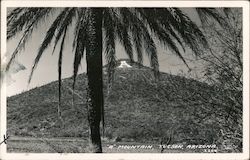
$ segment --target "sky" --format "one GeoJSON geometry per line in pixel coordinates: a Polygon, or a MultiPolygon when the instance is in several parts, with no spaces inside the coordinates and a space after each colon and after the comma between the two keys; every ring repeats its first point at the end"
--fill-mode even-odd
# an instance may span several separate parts
{"type": "MultiPolygon", "coordinates": [[[[34,31],[32,36],[23,50],[17,55],[16,61],[24,65],[26,69],[19,72],[11,75],[12,80],[13,78],[13,83],[7,86],[7,96],[14,95],[28,90],[38,86],[41,86],[50,82],[58,80],[58,76],[57,65],[59,50],[59,44],[57,47],[53,55],[52,54],[53,47],[53,43],[44,53],[40,60],[31,80],[30,84],[28,84],[28,78],[30,74],[33,63],[39,47],[53,19],[47,19],[46,22],[42,22],[38,28],[38,29],[34,31]]],[[[158,55],[159,59],[160,71],[177,75],[181,73],[189,74],[188,69],[178,57],[173,54],[159,43],[156,40],[158,55]]],[[[73,61],[72,42],[73,36],[67,33],[66,37],[65,44],[69,44],[64,47],[64,53],[62,67],[62,77],[64,78],[72,76],[73,70],[73,61]]],[[[21,33],[14,38],[7,42],[7,55],[12,54],[20,39],[21,33]]],[[[123,58],[127,58],[126,54],[123,47],[117,41],[116,52],[117,59],[123,58]]],[[[195,12],[191,9],[186,8],[181,10],[187,13],[192,20],[199,24],[198,18],[195,12]]],[[[86,71],[86,62],[84,57],[81,63],[81,67],[79,73],[82,73],[86,71]]],[[[189,59],[194,59],[190,51],[186,51],[185,56],[189,59]]],[[[192,62],[188,64],[194,71],[198,64],[192,62]]],[[[148,66],[149,62],[146,56],[144,56],[144,65],[148,66]]],[[[73,29],[71,26],[68,33],[73,33],[73,29]]],[[[103,60],[105,65],[105,58],[104,60],[103,60]]]]}

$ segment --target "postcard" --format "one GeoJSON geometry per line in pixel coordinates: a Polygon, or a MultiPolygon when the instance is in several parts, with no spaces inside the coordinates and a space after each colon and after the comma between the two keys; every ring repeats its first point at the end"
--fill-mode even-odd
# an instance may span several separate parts
{"type": "Polygon", "coordinates": [[[0,158],[4,160],[17,159],[201,159],[249,159],[249,2],[245,1],[109,1],[16,1],[2,0],[1,5],[1,99],[0,158]]]}

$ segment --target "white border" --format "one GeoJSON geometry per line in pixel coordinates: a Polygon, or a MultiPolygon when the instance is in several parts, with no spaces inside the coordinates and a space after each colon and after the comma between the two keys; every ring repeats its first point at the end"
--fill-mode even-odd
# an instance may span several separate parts
{"type": "MultiPolygon", "coordinates": [[[[189,160],[200,159],[223,159],[227,160],[232,159],[236,159],[245,160],[249,159],[249,2],[247,1],[104,1],[43,1],[1,1],[1,54],[6,52],[6,26],[3,24],[6,24],[6,7],[66,7],[114,7],[243,7],[243,71],[244,69],[243,78],[243,123],[244,121],[243,130],[243,153],[218,153],[214,154],[194,153],[180,153],[176,154],[172,153],[168,154],[160,154],[156,153],[152,154],[145,153],[141,154],[130,153],[122,154],[118,153],[114,154],[109,154],[105,153],[101,154],[81,153],[75,154],[66,153],[62,154],[54,153],[49,154],[41,153],[43,154],[33,153],[6,153],[6,145],[0,145],[0,159],[6,160],[15,159],[15,160],[20,159],[20,160],[27,159],[40,159],[38,160],[47,159],[86,159],[90,160],[95,159],[107,159],[111,160],[116,159],[163,159],[185,159],[189,160]]],[[[6,132],[6,87],[4,84],[1,88],[1,117],[0,139],[2,142],[2,137],[6,132]]]]}

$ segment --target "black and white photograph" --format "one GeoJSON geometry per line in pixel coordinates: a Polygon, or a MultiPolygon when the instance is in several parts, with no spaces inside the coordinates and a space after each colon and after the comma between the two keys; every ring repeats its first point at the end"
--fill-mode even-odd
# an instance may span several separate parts
{"type": "MultiPolygon", "coordinates": [[[[1,10],[1,133],[0,137],[1,149],[0,159],[7,159],[17,153],[25,157],[47,153],[51,155],[80,155],[84,157],[85,153],[105,153],[102,155],[129,155],[148,155],[154,160],[154,155],[166,157],[191,153],[197,158],[203,155],[207,155],[202,159],[209,159],[210,155],[214,157],[223,155],[236,159],[249,159],[249,32],[249,2],[244,1],[216,2],[210,2],[205,6],[205,2],[171,1],[156,2],[150,1],[101,1],[34,1],[21,2],[13,1],[2,1],[1,10]]],[[[186,159],[189,155],[180,158],[186,159]]]]}

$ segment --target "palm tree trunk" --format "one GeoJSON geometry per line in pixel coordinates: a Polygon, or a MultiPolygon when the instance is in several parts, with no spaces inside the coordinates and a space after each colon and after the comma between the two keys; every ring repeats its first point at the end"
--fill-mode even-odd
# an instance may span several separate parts
{"type": "Polygon", "coordinates": [[[90,139],[91,151],[95,153],[101,153],[102,151],[100,132],[100,123],[102,115],[103,99],[103,94],[102,63],[102,9],[93,8],[92,11],[91,18],[88,31],[89,33],[88,42],[86,48],[87,73],[88,80],[87,95],[88,118],[90,130],[90,139]]]}

